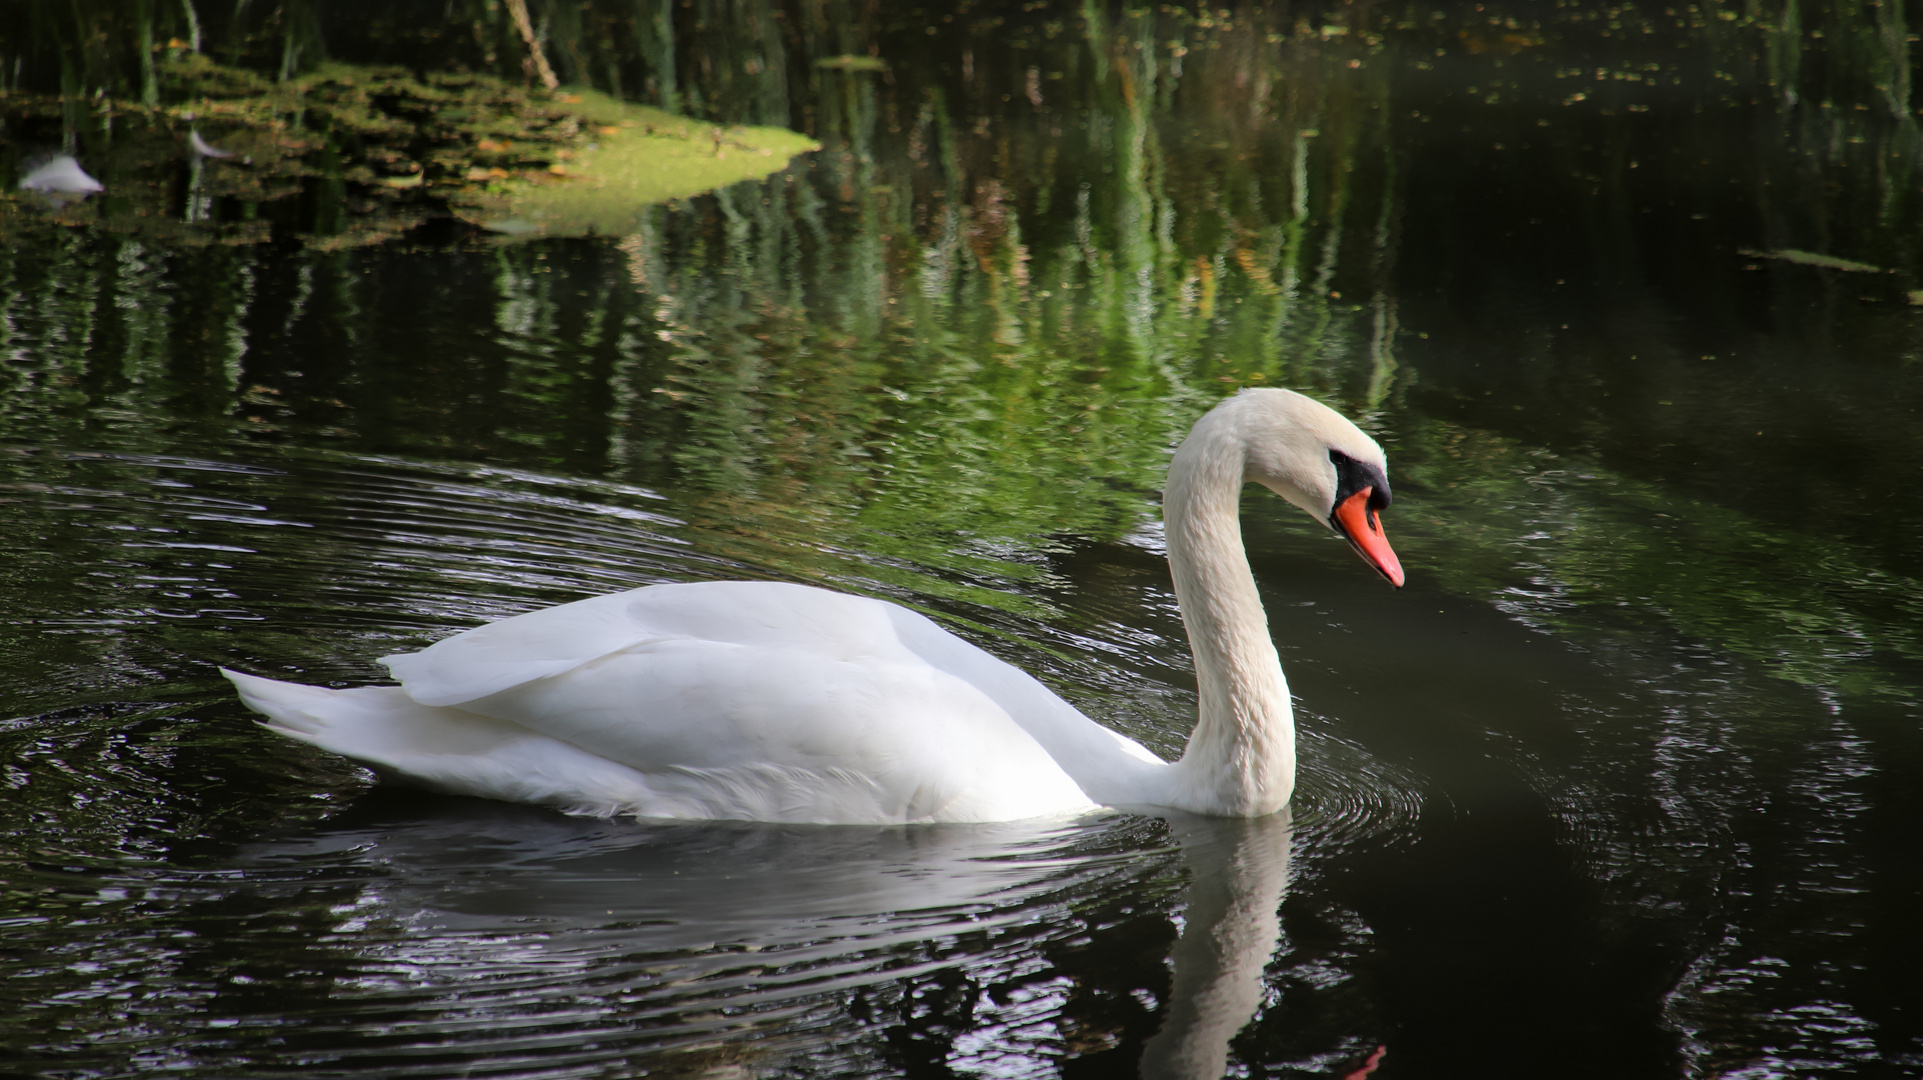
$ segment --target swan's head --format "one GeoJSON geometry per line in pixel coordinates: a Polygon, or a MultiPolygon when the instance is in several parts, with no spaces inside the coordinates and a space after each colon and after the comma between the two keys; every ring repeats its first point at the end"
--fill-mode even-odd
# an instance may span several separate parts
{"type": "Polygon", "coordinates": [[[1246,389],[1216,407],[1244,443],[1245,480],[1260,483],[1343,535],[1363,558],[1398,588],[1404,583],[1404,572],[1382,529],[1378,513],[1392,502],[1386,471],[1386,457],[1376,441],[1334,410],[1294,391],[1270,388],[1246,389]]]}

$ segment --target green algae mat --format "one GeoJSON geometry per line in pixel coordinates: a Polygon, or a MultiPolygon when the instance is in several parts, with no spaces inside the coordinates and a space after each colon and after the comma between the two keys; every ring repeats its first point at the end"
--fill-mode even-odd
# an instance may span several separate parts
{"type": "Polygon", "coordinates": [[[544,173],[525,170],[502,178],[455,204],[462,216],[494,231],[517,236],[627,235],[639,227],[639,214],[648,206],[701,193],[744,180],[759,179],[783,168],[794,155],[817,148],[815,141],[783,128],[715,125],[623,102],[591,90],[558,94],[557,105],[582,121],[585,145],[557,148],[556,160],[544,173]]]}
{"type": "Polygon", "coordinates": [[[647,207],[773,174],[816,143],[786,129],[715,124],[625,102],[591,90],[534,91],[485,75],[324,64],[306,76],[280,81],[189,53],[156,65],[164,92],[157,104],[0,91],[0,235],[52,218],[62,224],[94,227],[178,245],[239,244],[296,239],[310,247],[337,248],[377,243],[435,219],[458,218],[508,237],[626,235],[636,229],[647,207]],[[105,187],[97,196],[49,199],[19,189],[19,180],[42,162],[31,148],[70,145],[78,165],[105,187]]]}

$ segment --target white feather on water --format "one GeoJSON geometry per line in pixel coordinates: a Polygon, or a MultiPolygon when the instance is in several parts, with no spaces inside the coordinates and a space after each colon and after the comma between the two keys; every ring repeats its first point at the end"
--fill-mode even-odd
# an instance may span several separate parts
{"type": "Polygon", "coordinates": [[[51,195],[75,195],[84,196],[103,191],[104,185],[84,171],[72,155],[62,154],[53,157],[29,171],[19,182],[19,188],[51,195]]]}

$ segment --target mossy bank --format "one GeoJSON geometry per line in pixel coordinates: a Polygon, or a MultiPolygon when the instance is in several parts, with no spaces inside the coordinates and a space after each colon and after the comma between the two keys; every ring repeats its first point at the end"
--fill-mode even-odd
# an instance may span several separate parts
{"type": "Polygon", "coordinates": [[[464,221],[506,236],[626,235],[647,206],[767,175],[817,144],[787,129],[712,124],[629,103],[589,89],[531,90],[487,75],[325,64],[308,74],[281,82],[183,50],[158,65],[162,100],[153,106],[109,97],[0,93],[0,233],[12,234],[49,218],[190,245],[293,240],[326,248],[376,242],[434,221],[464,221]],[[70,153],[106,190],[86,199],[53,199],[19,188],[19,180],[51,154],[70,153]]]}

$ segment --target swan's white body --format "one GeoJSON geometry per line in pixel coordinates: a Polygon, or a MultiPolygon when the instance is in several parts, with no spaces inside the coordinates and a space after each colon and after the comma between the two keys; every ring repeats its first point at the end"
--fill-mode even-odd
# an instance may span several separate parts
{"type": "Polygon", "coordinates": [[[1246,480],[1263,482],[1319,517],[1328,518],[1342,483],[1329,451],[1365,462],[1386,493],[1380,448],[1340,415],[1298,394],[1271,390],[1243,392],[1206,415],[1174,458],[1165,499],[1170,562],[1196,660],[1201,715],[1182,760],[1170,763],[1087,718],[1031,677],[896,604],[797,585],[748,581],[660,585],[563,605],[484,625],[417,652],[382,659],[402,685],[333,691],[228,672],[247,704],[270,717],[270,728],[440,790],[556,806],[572,812],[674,818],[839,823],[980,822],[1082,812],[1098,805],[1157,805],[1216,815],[1260,816],[1287,804],[1294,778],[1294,737],[1288,692],[1241,544],[1236,502],[1246,480]]]}

